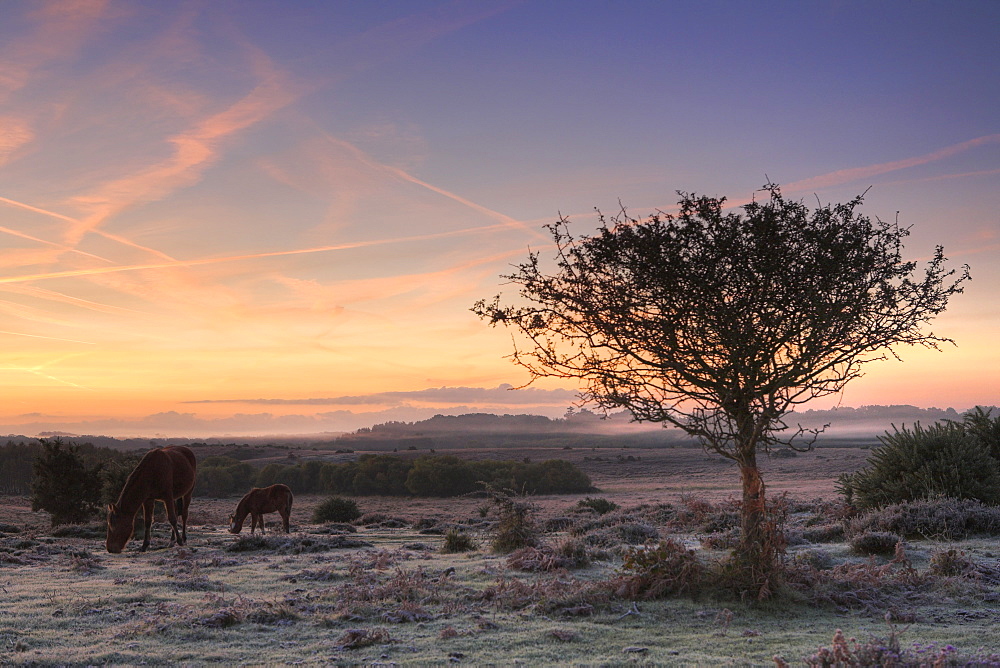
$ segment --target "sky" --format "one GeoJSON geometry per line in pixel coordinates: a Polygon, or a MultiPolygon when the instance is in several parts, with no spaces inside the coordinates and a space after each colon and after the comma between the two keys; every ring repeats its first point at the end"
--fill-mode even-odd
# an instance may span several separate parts
{"type": "Polygon", "coordinates": [[[504,291],[501,276],[533,250],[551,249],[543,225],[565,214],[580,235],[596,229],[595,208],[611,213],[624,206],[635,216],[674,209],[679,189],[746,203],[769,180],[787,196],[811,204],[845,202],[868,188],[863,213],[910,227],[906,257],[925,261],[940,243],[953,267],[970,264],[973,279],[930,329],[957,342],[938,351],[902,348],[902,360],[871,364],[865,377],[812,407],[906,404],[962,410],[1000,398],[1000,75],[1000,2],[797,0],[786,2],[531,0],[518,1],[92,0],[3,0],[0,11],[0,433],[35,435],[49,432],[154,437],[337,432],[382,422],[470,412],[564,414],[579,388],[555,380],[519,390],[530,378],[510,361],[511,333],[489,327],[468,310],[476,300],[504,291]]]}

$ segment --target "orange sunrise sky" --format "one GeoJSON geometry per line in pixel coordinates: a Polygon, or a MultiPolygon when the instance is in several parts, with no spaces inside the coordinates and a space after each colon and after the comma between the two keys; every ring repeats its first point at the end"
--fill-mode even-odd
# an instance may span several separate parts
{"type": "Polygon", "coordinates": [[[511,392],[529,377],[509,361],[511,334],[481,322],[468,308],[505,289],[499,276],[550,241],[541,226],[563,213],[583,235],[596,227],[595,207],[614,214],[622,202],[635,216],[674,209],[677,189],[747,201],[769,179],[806,204],[843,202],[870,187],[862,212],[911,227],[906,257],[925,261],[940,243],[954,268],[970,264],[973,279],[930,329],[957,342],[941,351],[900,348],[903,360],[872,364],[865,377],[812,408],[892,404],[959,409],[1000,403],[1000,49],[1000,2],[599,2],[595,0],[357,2],[7,0],[0,13],[0,432],[31,436],[52,431],[144,437],[319,433],[467,411],[563,415],[577,391],[564,381],[511,392]]]}

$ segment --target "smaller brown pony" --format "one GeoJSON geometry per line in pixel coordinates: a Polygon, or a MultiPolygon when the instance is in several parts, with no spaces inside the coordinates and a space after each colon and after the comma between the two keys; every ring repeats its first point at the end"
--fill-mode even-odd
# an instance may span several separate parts
{"type": "Polygon", "coordinates": [[[196,459],[192,450],[184,446],[166,446],[146,453],[129,476],[116,503],[108,505],[106,547],[109,553],[120,553],[133,535],[136,514],[141,506],[144,517],[144,540],[139,552],[144,552],[149,546],[155,501],[161,501],[166,508],[168,520],[172,529],[170,544],[184,545],[186,541],[186,527],[188,512],[196,475],[196,459]],[[181,519],[181,529],[177,525],[178,514],[181,519]]]}
{"type": "Polygon", "coordinates": [[[293,495],[289,487],[283,484],[276,484],[265,488],[254,488],[243,497],[239,503],[235,513],[230,515],[230,524],[229,531],[234,534],[240,534],[246,515],[251,514],[251,535],[259,524],[261,531],[265,532],[263,514],[277,511],[282,519],[284,532],[289,534],[289,520],[293,499],[293,495]]]}

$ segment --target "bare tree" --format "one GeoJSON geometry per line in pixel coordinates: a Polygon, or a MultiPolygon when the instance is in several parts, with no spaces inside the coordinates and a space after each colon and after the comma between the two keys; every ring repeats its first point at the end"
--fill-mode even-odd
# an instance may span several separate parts
{"type": "Polygon", "coordinates": [[[514,304],[480,300],[471,310],[494,325],[502,324],[522,333],[527,345],[516,344],[512,359],[537,377],[570,378],[582,385],[581,399],[606,410],[627,408],[637,420],[672,425],[699,439],[706,449],[732,460],[739,467],[743,487],[741,541],[735,554],[754,596],[768,597],[780,572],[779,556],[767,520],[764,485],[757,463],[757,453],[781,445],[807,449],[816,435],[788,427],[783,418],[798,404],[839,392],[870,362],[895,355],[900,344],[935,347],[950,340],[924,330],[969,277],[968,266],[949,271],[940,246],[922,272],[901,254],[909,229],[856,213],[864,197],[813,209],[783,198],[777,184],[766,185],[767,201],[746,204],[740,212],[723,213],[725,199],[679,193],[679,215],[656,214],[640,222],[623,210],[610,220],[601,215],[601,228],[591,237],[573,238],[566,217],[547,227],[555,244],[556,271],[547,274],[537,251],[505,278],[519,287],[521,300],[514,304]]]}

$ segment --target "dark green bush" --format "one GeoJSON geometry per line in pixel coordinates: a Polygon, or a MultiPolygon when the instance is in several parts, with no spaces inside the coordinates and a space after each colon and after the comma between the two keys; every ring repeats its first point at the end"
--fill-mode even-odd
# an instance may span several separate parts
{"type": "Polygon", "coordinates": [[[356,502],[354,500],[336,496],[332,496],[321,502],[314,511],[312,518],[313,522],[318,524],[329,522],[350,522],[360,517],[361,513],[356,502]]]}
{"type": "Polygon", "coordinates": [[[935,424],[925,429],[918,422],[911,431],[905,427],[879,437],[882,445],[872,451],[866,467],[854,473],[840,476],[840,489],[849,503],[863,509],[877,508],[891,504],[938,497],[951,497],[959,499],[973,499],[992,504],[1000,503],[1000,466],[976,436],[959,423],[935,424]]]}
{"type": "Polygon", "coordinates": [[[83,523],[95,516],[101,508],[101,491],[100,475],[101,465],[87,466],[80,455],[78,446],[64,444],[59,438],[51,441],[42,440],[43,451],[33,464],[32,498],[32,511],[45,510],[51,514],[51,525],[83,523]]]}
{"type": "Polygon", "coordinates": [[[985,450],[1000,463],[1000,415],[995,418],[991,417],[992,410],[977,406],[976,408],[966,413],[963,417],[962,427],[971,435],[977,439],[985,450]]]}

